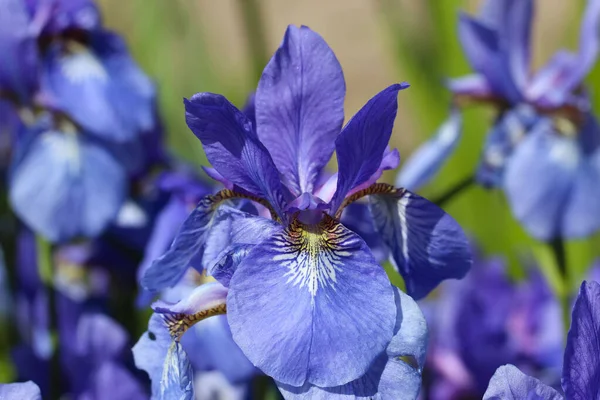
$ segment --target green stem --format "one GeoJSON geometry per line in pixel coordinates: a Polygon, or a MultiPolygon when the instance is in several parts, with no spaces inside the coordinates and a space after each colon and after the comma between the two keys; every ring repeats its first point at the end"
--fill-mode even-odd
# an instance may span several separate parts
{"type": "Polygon", "coordinates": [[[262,22],[260,7],[258,0],[238,0],[238,4],[241,10],[242,16],[252,60],[252,69],[253,77],[258,81],[268,60],[265,33],[263,27],[265,26],[262,22]]]}
{"type": "Polygon", "coordinates": [[[554,257],[555,262],[561,283],[561,287],[558,293],[559,300],[561,308],[563,321],[565,332],[568,332],[570,326],[571,308],[570,285],[569,275],[567,265],[567,261],[565,243],[563,237],[556,237],[548,242],[549,245],[554,257]]]}
{"type": "Polygon", "coordinates": [[[448,190],[433,200],[434,203],[441,207],[457,195],[461,193],[472,186],[475,182],[475,176],[468,176],[453,186],[448,190]]]}
{"type": "Polygon", "coordinates": [[[50,384],[49,393],[51,399],[61,399],[61,372],[57,309],[56,300],[56,291],[54,287],[54,274],[52,258],[52,245],[40,236],[36,235],[37,259],[39,275],[46,288],[48,297],[48,310],[50,317],[50,326],[49,328],[53,338],[53,344],[54,348],[50,362],[50,384]]]}

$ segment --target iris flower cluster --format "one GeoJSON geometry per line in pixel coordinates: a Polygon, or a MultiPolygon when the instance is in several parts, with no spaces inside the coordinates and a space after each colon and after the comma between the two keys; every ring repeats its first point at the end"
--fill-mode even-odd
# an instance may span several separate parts
{"type": "Polygon", "coordinates": [[[535,0],[485,0],[478,16],[460,14],[457,34],[474,74],[447,81],[453,96],[450,115],[437,132],[405,161],[392,186],[382,180],[383,172],[398,169],[401,154],[389,144],[398,114],[398,96],[411,96],[408,83],[395,83],[378,92],[350,119],[344,113],[346,86],[342,66],[325,40],[309,27],[290,25],[242,109],[220,94],[200,92],[183,101],[182,116],[210,162],[203,177],[164,149],[154,83],[133,60],[122,37],[104,27],[98,7],[92,0],[0,0],[0,49],[11,56],[0,58],[0,167],[11,210],[0,209],[0,217],[12,221],[5,255],[0,250],[0,324],[9,326],[11,356],[19,383],[0,384],[0,400],[55,398],[92,399],[251,399],[257,391],[276,390],[286,399],[542,399],[597,399],[600,392],[600,267],[591,269],[576,298],[557,297],[534,261],[521,282],[512,281],[505,258],[483,256],[454,219],[440,206],[471,183],[503,190],[515,216],[533,237],[547,242],[588,236],[600,230],[600,132],[584,82],[600,50],[600,0],[588,0],[582,24],[578,53],[561,51],[535,73],[530,70],[530,40],[535,0]],[[436,175],[458,145],[462,134],[462,108],[473,103],[492,104],[497,114],[472,177],[434,203],[416,193],[436,175]],[[140,335],[134,315],[151,310],[146,330],[140,335]],[[572,320],[564,348],[565,309],[572,305],[572,320]],[[336,159],[337,173],[327,169],[336,159]]]}

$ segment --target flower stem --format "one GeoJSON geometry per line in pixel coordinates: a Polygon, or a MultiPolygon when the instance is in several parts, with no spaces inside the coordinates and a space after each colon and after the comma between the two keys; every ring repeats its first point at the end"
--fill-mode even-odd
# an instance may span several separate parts
{"type": "Polygon", "coordinates": [[[50,324],[49,329],[53,338],[53,350],[49,366],[50,370],[49,391],[51,399],[59,399],[61,396],[61,371],[59,339],[57,307],[56,300],[56,291],[54,287],[54,275],[51,244],[39,235],[36,235],[37,259],[39,275],[46,289],[48,297],[48,310],[50,318],[50,324]]]}
{"type": "Polygon", "coordinates": [[[471,175],[463,179],[453,186],[448,190],[444,193],[433,200],[434,203],[441,207],[442,206],[456,196],[472,186],[475,182],[475,176],[471,175]]]}
{"type": "Polygon", "coordinates": [[[561,308],[564,327],[565,332],[568,332],[570,325],[571,304],[570,291],[570,286],[565,245],[564,239],[559,236],[547,242],[554,256],[554,258],[561,284],[561,290],[558,291],[558,295],[561,308]]]}
{"type": "Polygon", "coordinates": [[[266,42],[259,3],[257,0],[238,0],[238,4],[241,10],[242,16],[252,60],[252,68],[253,78],[259,79],[268,59],[267,56],[267,51],[266,42]]]}

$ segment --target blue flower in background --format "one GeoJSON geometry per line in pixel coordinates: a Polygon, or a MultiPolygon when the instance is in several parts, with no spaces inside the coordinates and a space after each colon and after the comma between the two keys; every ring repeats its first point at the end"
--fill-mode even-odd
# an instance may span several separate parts
{"type": "Polygon", "coordinates": [[[101,16],[97,5],[91,0],[23,0],[32,15],[41,14],[36,20],[36,25],[38,25],[42,35],[52,35],[63,34],[73,30],[88,31],[99,29],[101,26],[101,16]]]}
{"type": "Polygon", "coordinates": [[[22,383],[0,384],[0,398],[4,400],[40,400],[42,399],[39,387],[33,382],[30,381],[22,383]]]}
{"type": "Polygon", "coordinates": [[[500,365],[511,363],[538,376],[545,376],[548,380],[558,383],[561,364],[560,354],[563,344],[563,339],[560,306],[541,274],[535,269],[530,270],[527,279],[518,283],[512,282],[506,271],[505,262],[499,258],[484,259],[476,258],[470,274],[463,280],[456,282],[447,282],[440,287],[437,298],[428,299],[421,304],[428,317],[431,335],[426,373],[431,375],[428,397],[433,400],[454,400],[466,398],[481,398],[487,387],[489,380],[500,365]]]}
{"type": "Polygon", "coordinates": [[[80,132],[73,126],[65,122],[62,126],[54,127],[43,122],[39,126],[31,129],[29,136],[22,144],[18,154],[14,156],[11,170],[9,194],[12,207],[17,215],[31,228],[53,242],[62,242],[79,236],[94,237],[100,234],[116,216],[126,196],[127,190],[127,176],[125,170],[114,156],[106,149],[80,132]]]}
{"type": "Polygon", "coordinates": [[[573,308],[571,327],[568,334],[562,373],[562,388],[564,392],[564,397],[556,390],[534,378],[523,373],[516,367],[510,364],[499,368],[490,381],[489,386],[483,398],[487,400],[536,399],[550,400],[569,399],[578,400],[597,399],[600,392],[598,376],[600,372],[600,344],[598,337],[600,330],[600,284],[592,281],[588,282],[583,281],[579,294],[573,308]]]}
{"type": "MultiPolygon", "coordinates": [[[[342,70],[333,53],[321,37],[308,28],[289,26],[281,46],[265,69],[255,96],[256,130],[246,116],[220,95],[200,93],[185,101],[187,125],[202,142],[208,159],[228,189],[202,199],[182,226],[169,251],[153,264],[142,281],[146,288],[157,291],[177,283],[198,251],[214,237],[228,238],[228,245],[207,269],[224,287],[218,291],[235,341],[252,363],[296,394],[311,387],[334,388],[359,379],[371,371],[374,361],[388,350],[394,334],[398,309],[393,287],[363,240],[338,221],[345,206],[364,196],[370,197],[373,220],[406,283],[410,296],[423,297],[443,279],[463,277],[470,265],[470,254],[466,238],[457,223],[437,206],[406,190],[375,182],[390,165],[397,165],[397,151],[386,151],[397,110],[397,93],[407,85],[392,85],[375,96],[342,129],[345,88],[342,70]],[[334,151],[338,160],[335,191],[321,191],[315,184],[334,151]],[[219,204],[231,199],[250,199],[270,211],[270,219],[219,204]]],[[[172,315],[173,324],[186,325],[184,316],[172,315]]],[[[398,379],[398,385],[408,388],[415,380],[398,379]]],[[[413,379],[420,379],[416,369],[413,379]]]]}
{"type": "Polygon", "coordinates": [[[430,181],[436,174],[447,159],[454,151],[460,139],[462,131],[462,118],[460,114],[457,110],[452,110],[450,117],[440,126],[434,136],[415,150],[404,164],[397,176],[395,182],[396,186],[405,188],[411,190],[416,190],[430,181]]]}

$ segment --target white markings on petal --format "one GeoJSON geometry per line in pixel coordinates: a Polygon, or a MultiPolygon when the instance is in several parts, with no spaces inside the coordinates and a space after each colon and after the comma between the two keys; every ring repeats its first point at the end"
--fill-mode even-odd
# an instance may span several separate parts
{"type": "Polygon", "coordinates": [[[410,193],[406,191],[399,201],[398,213],[400,221],[401,232],[402,244],[402,253],[405,260],[409,260],[408,253],[408,224],[406,216],[406,209],[408,205],[410,198],[410,193]]]}
{"type": "Polygon", "coordinates": [[[76,52],[69,54],[61,58],[61,70],[68,80],[74,83],[81,83],[86,80],[90,80],[95,79],[105,83],[108,79],[108,73],[95,55],[88,50],[81,49],[76,52]]]}
{"type": "Polygon", "coordinates": [[[75,133],[59,133],[52,131],[43,134],[43,139],[52,149],[53,157],[67,164],[68,172],[73,176],[78,176],[81,172],[81,154],[79,142],[75,133]]]}
{"type": "Polygon", "coordinates": [[[580,161],[581,155],[579,147],[575,139],[571,138],[565,138],[561,137],[553,141],[550,151],[550,158],[554,161],[566,168],[571,169],[576,168],[580,161]]]}
{"type": "Polygon", "coordinates": [[[314,299],[319,289],[331,288],[336,291],[337,275],[342,269],[346,258],[350,257],[353,253],[347,249],[358,246],[357,239],[339,223],[327,215],[318,225],[306,225],[296,220],[292,222],[288,228],[274,238],[274,248],[278,253],[272,259],[288,269],[284,276],[288,278],[287,283],[300,288],[306,288],[314,299]]]}

